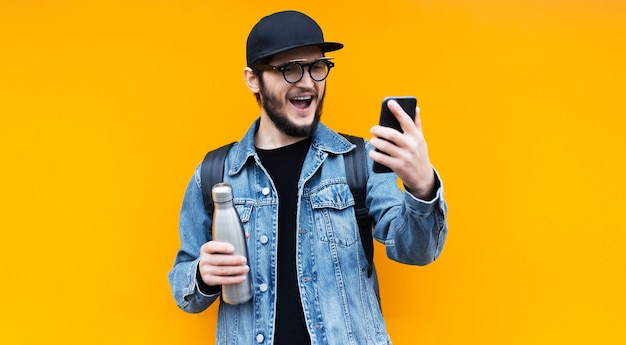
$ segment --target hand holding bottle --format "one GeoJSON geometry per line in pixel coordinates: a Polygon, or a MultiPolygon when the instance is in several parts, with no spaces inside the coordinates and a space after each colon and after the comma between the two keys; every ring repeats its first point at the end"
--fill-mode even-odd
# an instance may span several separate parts
{"type": "Polygon", "coordinates": [[[200,274],[204,283],[210,286],[228,285],[239,284],[246,281],[246,276],[249,271],[246,258],[240,255],[233,255],[235,250],[232,244],[218,241],[209,241],[202,246],[200,252],[200,257],[199,266],[200,274]]]}

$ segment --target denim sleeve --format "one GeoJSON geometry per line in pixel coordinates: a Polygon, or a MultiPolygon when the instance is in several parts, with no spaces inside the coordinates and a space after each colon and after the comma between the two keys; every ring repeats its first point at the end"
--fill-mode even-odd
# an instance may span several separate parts
{"type": "Polygon", "coordinates": [[[199,259],[200,247],[210,239],[211,221],[205,211],[200,188],[200,181],[199,168],[195,173],[188,185],[185,193],[181,210],[179,228],[181,245],[175,259],[174,265],[168,275],[170,285],[176,304],[183,310],[190,313],[198,313],[206,309],[219,297],[220,293],[206,295],[202,292],[196,278],[199,259]]]}
{"type": "Polygon", "coordinates": [[[432,262],[440,255],[447,236],[447,205],[444,199],[443,184],[437,171],[435,172],[437,192],[434,198],[428,201],[419,199],[407,192],[401,191],[398,187],[397,175],[393,173],[385,173],[379,174],[372,171],[370,161],[368,184],[367,203],[370,215],[374,218],[375,224],[373,236],[378,241],[385,245],[387,257],[398,262],[415,265],[426,265],[432,262]]]}

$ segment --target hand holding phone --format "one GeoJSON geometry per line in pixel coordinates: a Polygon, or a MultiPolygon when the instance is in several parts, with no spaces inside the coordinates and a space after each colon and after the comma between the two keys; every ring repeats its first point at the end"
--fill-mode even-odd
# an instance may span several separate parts
{"type": "MultiPolygon", "coordinates": [[[[415,112],[417,104],[417,99],[413,96],[396,96],[392,97],[385,97],[382,103],[379,124],[381,126],[393,128],[402,133],[403,131],[399,122],[388,107],[387,103],[391,100],[395,100],[410,117],[414,120],[415,118],[415,112]]],[[[391,172],[393,171],[386,166],[380,163],[374,162],[374,171],[378,173],[391,172]]],[[[377,149],[378,152],[382,152],[377,149]]]]}

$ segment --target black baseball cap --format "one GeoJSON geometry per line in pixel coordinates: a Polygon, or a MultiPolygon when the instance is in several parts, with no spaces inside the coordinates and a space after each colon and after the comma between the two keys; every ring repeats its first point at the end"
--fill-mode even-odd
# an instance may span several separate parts
{"type": "Polygon", "coordinates": [[[252,29],[248,36],[246,53],[247,57],[247,65],[250,67],[260,59],[269,57],[282,52],[292,49],[307,46],[319,46],[323,53],[338,50],[343,48],[343,44],[335,42],[325,42],[321,28],[312,18],[300,12],[294,11],[282,11],[263,17],[252,29]]]}

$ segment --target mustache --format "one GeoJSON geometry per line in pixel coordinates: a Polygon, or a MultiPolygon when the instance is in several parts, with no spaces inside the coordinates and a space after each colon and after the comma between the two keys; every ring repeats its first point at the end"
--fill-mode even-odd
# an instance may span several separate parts
{"type": "Polygon", "coordinates": [[[316,98],[319,96],[317,90],[313,89],[302,88],[298,88],[296,89],[291,91],[286,95],[287,99],[304,96],[312,96],[316,98]]]}

